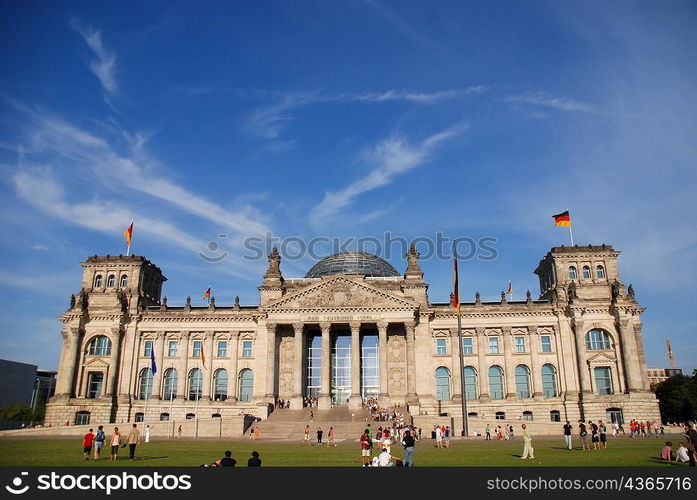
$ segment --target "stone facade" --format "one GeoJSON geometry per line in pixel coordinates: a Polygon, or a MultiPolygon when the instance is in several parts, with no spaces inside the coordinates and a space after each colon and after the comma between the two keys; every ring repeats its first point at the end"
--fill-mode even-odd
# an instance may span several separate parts
{"type": "MultiPolygon", "coordinates": [[[[498,302],[462,302],[461,309],[463,372],[460,367],[458,318],[451,304],[430,303],[416,250],[410,247],[405,275],[374,275],[391,266],[375,256],[366,256],[371,271],[343,266],[343,272],[302,278],[283,278],[278,251],[273,251],[261,286],[259,306],[219,306],[213,299],[208,307],[168,306],[160,291],[166,279],[157,267],[142,256],[93,256],[83,263],[82,288],[61,318],[63,341],[56,391],[47,408],[46,422],[57,426],[67,421],[132,422],[146,418],[151,421],[248,414],[266,418],[276,398],[291,400],[291,408],[301,408],[304,396],[317,396],[320,409],[343,403],[358,409],[366,397],[377,397],[381,405],[405,404],[413,416],[446,415],[459,420],[464,395],[469,419],[531,419],[537,422],[585,419],[659,420],[658,403],[650,390],[642,338],[641,308],[635,300],[633,289],[621,283],[617,265],[618,252],[610,246],[552,247],[535,271],[540,281],[540,299],[508,302],[504,293],[498,302]],[[368,352],[372,345],[373,361],[349,353],[368,352]],[[158,371],[150,375],[152,349],[158,371]],[[464,373],[465,395],[460,387],[464,373]]],[[[329,264],[312,269],[336,269],[329,264]]]]}

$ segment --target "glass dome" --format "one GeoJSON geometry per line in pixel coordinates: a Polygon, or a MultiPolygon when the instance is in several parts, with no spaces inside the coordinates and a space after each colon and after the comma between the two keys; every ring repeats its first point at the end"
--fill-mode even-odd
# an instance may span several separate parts
{"type": "Polygon", "coordinates": [[[317,278],[337,274],[355,274],[373,277],[384,277],[401,276],[394,267],[380,257],[361,251],[344,251],[324,258],[319,261],[309,270],[305,276],[307,278],[317,278]]]}

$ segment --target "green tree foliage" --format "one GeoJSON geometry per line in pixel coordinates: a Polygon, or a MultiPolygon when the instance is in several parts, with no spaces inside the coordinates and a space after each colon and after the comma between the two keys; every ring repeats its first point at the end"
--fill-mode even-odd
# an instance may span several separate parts
{"type": "Polygon", "coordinates": [[[15,404],[0,409],[0,420],[12,422],[22,422],[26,423],[33,422],[39,422],[43,421],[45,411],[45,407],[37,408],[35,412],[31,407],[25,404],[15,404]]]}
{"type": "Polygon", "coordinates": [[[660,383],[655,385],[653,389],[658,399],[662,418],[665,422],[683,422],[697,419],[697,377],[690,377],[682,375],[676,375],[660,383]]]}

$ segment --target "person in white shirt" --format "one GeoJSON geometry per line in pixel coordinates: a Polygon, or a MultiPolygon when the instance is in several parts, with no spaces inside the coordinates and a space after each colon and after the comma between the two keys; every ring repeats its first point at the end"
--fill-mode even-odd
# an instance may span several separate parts
{"type": "Polygon", "coordinates": [[[436,446],[439,448],[443,447],[442,446],[442,442],[443,434],[440,426],[436,426],[436,431],[435,429],[436,437],[436,446]]]}
{"type": "Polygon", "coordinates": [[[382,449],[382,453],[378,456],[378,466],[381,467],[387,467],[392,466],[392,462],[397,459],[396,458],[396,457],[391,456],[387,449],[383,447],[382,449]]]}
{"type": "Polygon", "coordinates": [[[688,451],[686,447],[685,446],[684,442],[680,442],[679,446],[677,450],[677,454],[676,461],[687,462],[689,461],[688,451]]]}

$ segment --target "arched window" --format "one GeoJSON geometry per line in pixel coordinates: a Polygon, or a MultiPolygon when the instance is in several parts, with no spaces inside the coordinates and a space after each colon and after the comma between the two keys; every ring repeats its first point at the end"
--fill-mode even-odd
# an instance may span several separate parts
{"type": "Polygon", "coordinates": [[[550,364],[543,365],[541,370],[542,384],[542,392],[545,397],[558,397],[557,384],[557,379],[556,370],[554,366],[550,364]]]}
{"type": "Polygon", "coordinates": [[[590,279],[591,277],[591,272],[589,267],[587,266],[583,266],[582,271],[582,275],[584,279],[590,279]]]}
{"type": "Polygon", "coordinates": [[[489,385],[489,394],[492,399],[504,399],[503,371],[501,367],[497,366],[491,366],[488,371],[489,385]]]}
{"type": "Polygon", "coordinates": [[[91,339],[88,345],[88,354],[98,356],[107,356],[111,354],[112,345],[111,341],[108,337],[104,336],[98,336],[91,339]]]}
{"type": "Polygon", "coordinates": [[[203,381],[203,375],[202,370],[198,368],[195,368],[190,371],[189,376],[189,388],[188,399],[191,400],[196,401],[200,400],[202,395],[203,381]]]}
{"type": "Polygon", "coordinates": [[[569,279],[576,279],[577,274],[575,266],[570,266],[568,269],[569,279]]]}
{"type": "Polygon", "coordinates": [[[466,399],[470,400],[474,400],[478,398],[477,387],[477,374],[475,368],[470,366],[464,368],[463,372],[465,389],[466,399]]]}
{"type": "Polygon", "coordinates": [[[113,275],[109,275],[107,281],[107,286],[111,288],[115,287],[116,283],[116,279],[115,275],[111,274],[113,275]]]}
{"type": "Polygon", "coordinates": [[[120,281],[120,287],[122,288],[126,288],[128,285],[128,276],[125,274],[121,276],[120,281]]]}
{"type": "Polygon", "coordinates": [[[164,371],[163,399],[168,400],[172,400],[177,397],[178,377],[177,369],[171,368],[164,371]]]}
{"type": "Polygon", "coordinates": [[[515,369],[515,373],[516,393],[517,397],[522,398],[531,398],[530,389],[530,372],[528,367],[524,365],[518,365],[515,369]]]}
{"type": "Polygon", "coordinates": [[[612,341],[611,337],[607,331],[599,329],[593,329],[587,333],[585,337],[586,349],[589,350],[608,350],[612,349],[612,341]]]}
{"type": "Polygon", "coordinates": [[[103,276],[100,274],[99,274],[95,276],[94,283],[94,288],[101,288],[103,285],[103,276]]]}
{"type": "Polygon", "coordinates": [[[596,277],[599,278],[605,278],[605,273],[604,268],[602,265],[598,265],[597,267],[596,265],[596,277]]]}
{"type": "Polygon", "coordinates": [[[238,401],[243,402],[250,402],[252,397],[253,391],[254,376],[252,371],[249,369],[243,369],[239,375],[239,394],[238,401]]]}
{"type": "Polygon", "coordinates": [[[444,367],[438,367],[435,372],[435,379],[436,389],[435,396],[436,400],[451,400],[450,391],[450,373],[448,369],[444,367]]]}
{"type": "Polygon", "coordinates": [[[224,401],[227,399],[228,389],[228,372],[224,369],[218,369],[214,374],[214,401],[224,401]]]}
{"type": "Polygon", "coordinates": [[[150,369],[146,368],[141,370],[139,377],[138,392],[138,399],[145,400],[149,399],[152,395],[153,379],[153,375],[150,369]]]}

